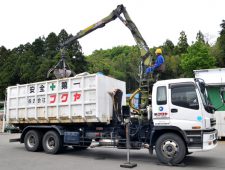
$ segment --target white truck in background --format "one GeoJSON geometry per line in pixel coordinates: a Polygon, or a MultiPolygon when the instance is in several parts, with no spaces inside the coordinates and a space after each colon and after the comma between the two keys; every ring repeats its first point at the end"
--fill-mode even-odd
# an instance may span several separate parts
{"type": "Polygon", "coordinates": [[[215,108],[216,109],[215,113],[216,117],[216,128],[218,131],[218,138],[220,138],[225,137],[225,106],[221,100],[221,94],[219,94],[225,90],[225,68],[217,68],[215,69],[210,69],[196,70],[194,71],[195,75],[196,78],[200,78],[204,80],[206,85],[206,87],[208,94],[210,100],[212,104],[215,108]]]}

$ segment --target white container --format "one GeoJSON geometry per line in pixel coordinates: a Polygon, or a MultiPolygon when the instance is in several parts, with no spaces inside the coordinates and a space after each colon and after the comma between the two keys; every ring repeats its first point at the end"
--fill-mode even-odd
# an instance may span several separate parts
{"type": "Polygon", "coordinates": [[[90,74],[90,75],[54,80],[29,84],[13,86],[7,88],[7,118],[10,123],[59,123],[94,122],[109,123],[112,118],[113,104],[112,99],[109,93],[115,89],[119,89],[123,91],[122,105],[126,105],[126,86],[125,82],[106,76],[97,74],[90,74]]]}

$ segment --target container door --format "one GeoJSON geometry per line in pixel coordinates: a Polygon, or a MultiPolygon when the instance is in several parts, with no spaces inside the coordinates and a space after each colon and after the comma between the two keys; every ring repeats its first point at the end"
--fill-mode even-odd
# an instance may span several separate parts
{"type": "Polygon", "coordinates": [[[171,125],[179,127],[182,129],[192,129],[201,127],[203,119],[199,101],[201,101],[196,86],[192,83],[180,83],[178,84],[170,84],[169,88],[170,102],[170,117],[171,125]]]}

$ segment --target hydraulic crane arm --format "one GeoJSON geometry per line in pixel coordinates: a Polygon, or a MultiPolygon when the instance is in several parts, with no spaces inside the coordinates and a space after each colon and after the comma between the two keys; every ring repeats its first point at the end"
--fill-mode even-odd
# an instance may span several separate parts
{"type": "Polygon", "coordinates": [[[132,34],[140,50],[141,54],[141,60],[142,66],[145,65],[149,65],[151,62],[152,58],[150,55],[149,47],[143,38],[135,24],[131,19],[129,15],[126,10],[126,8],[122,5],[118,5],[116,9],[111,12],[110,15],[109,15],[101,20],[79,32],[74,36],[70,38],[59,46],[63,47],[66,46],[66,45],[71,43],[76,40],[90,33],[99,28],[101,28],[105,26],[108,23],[118,18],[123,22],[126,27],[128,27],[132,34]],[[123,16],[120,15],[123,14],[123,16]]]}
{"type": "Polygon", "coordinates": [[[49,77],[50,72],[54,71],[54,73],[57,78],[61,78],[70,76],[70,70],[67,70],[63,53],[63,48],[67,45],[77,40],[90,33],[99,28],[103,27],[108,23],[118,18],[122,21],[122,22],[131,32],[140,50],[141,56],[140,55],[139,76],[139,88],[130,99],[130,106],[139,113],[141,109],[145,108],[148,103],[149,89],[149,84],[146,80],[144,75],[145,71],[145,68],[151,64],[152,58],[150,54],[149,48],[135,24],[131,19],[126,9],[123,5],[118,5],[116,9],[111,12],[108,16],[99,21],[80,31],[74,36],[70,38],[64,42],[60,44],[62,54],[62,58],[58,64],[53,68],[49,70],[48,75],[49,77]],[[136,93],[141,93],[141,97],[139,104],[139,108],[137,111],[131,103],[132,98],[133,98],[136,93]],[[60,69],[58,68],[61,63],[61,66],[63,62],[63,68],[60,69]]]}

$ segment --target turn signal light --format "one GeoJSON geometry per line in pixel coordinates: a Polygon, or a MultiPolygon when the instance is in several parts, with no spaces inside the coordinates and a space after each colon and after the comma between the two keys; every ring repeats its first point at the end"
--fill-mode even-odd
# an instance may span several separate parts
{"type": "Polygon", "coordinates": [[[201,126],[193,126],[192,129],[201,129],[201,126]]]}

